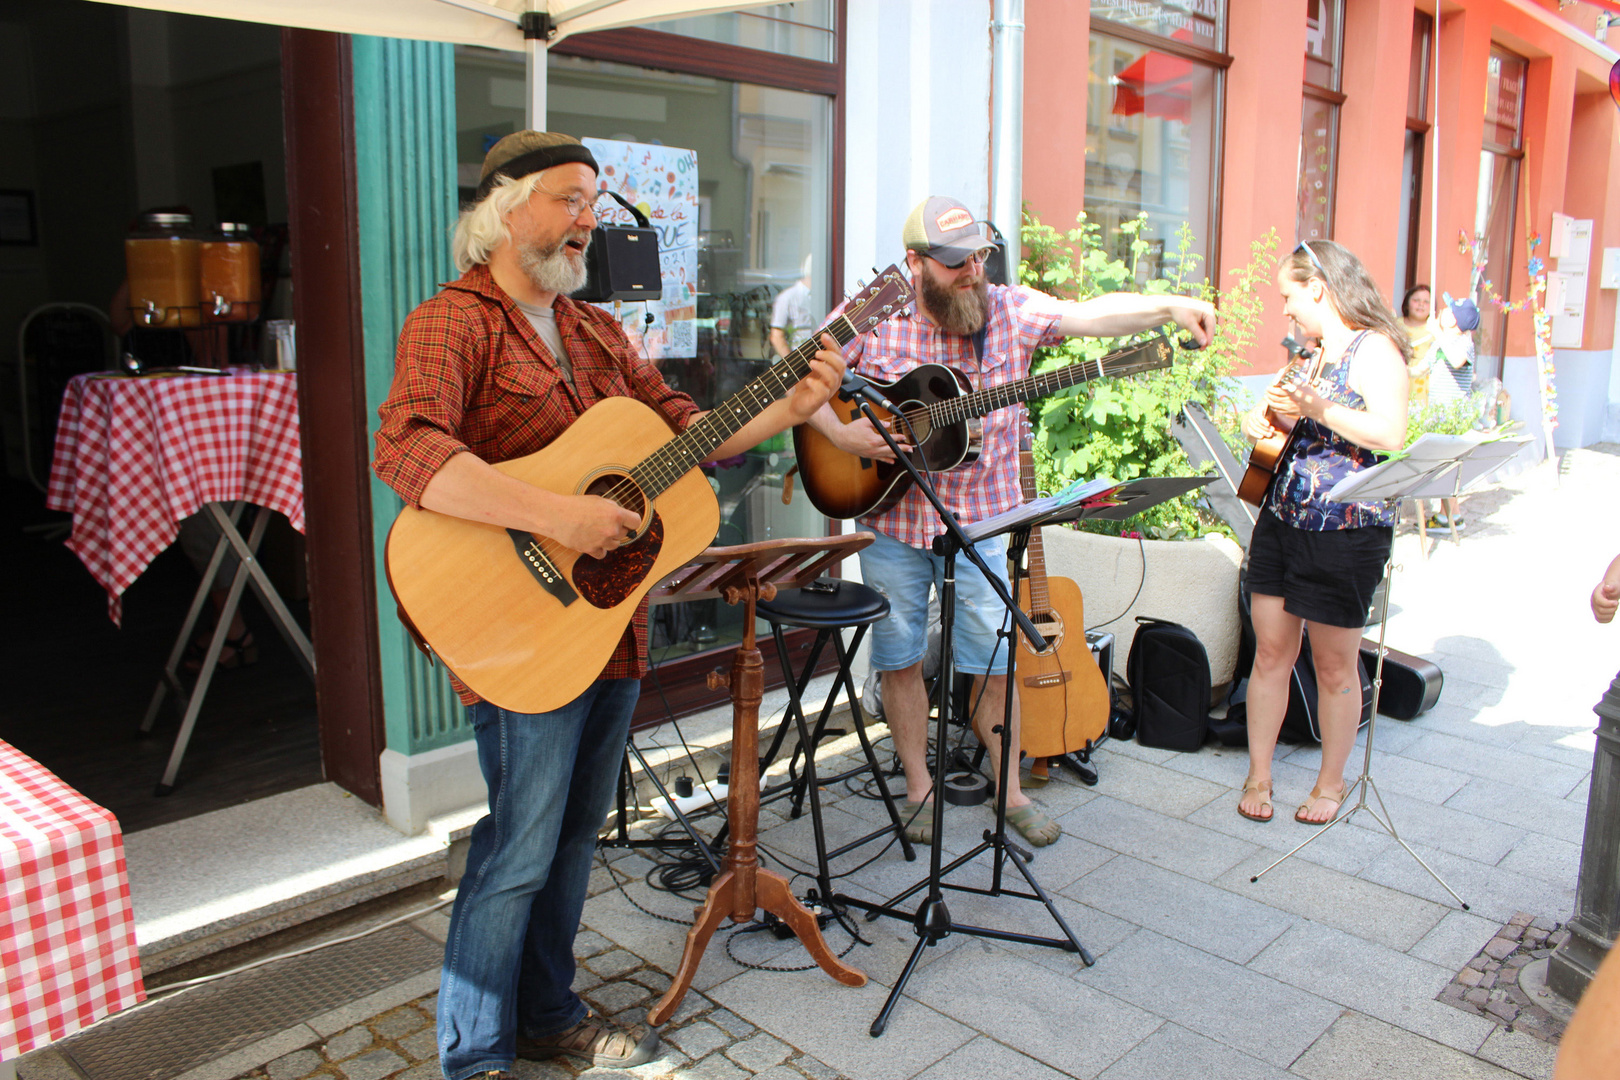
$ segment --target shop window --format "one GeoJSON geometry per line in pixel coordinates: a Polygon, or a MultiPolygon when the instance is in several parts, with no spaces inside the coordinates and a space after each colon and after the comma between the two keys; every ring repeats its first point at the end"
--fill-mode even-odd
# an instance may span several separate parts
{"type": "Polygon", "coordinates": [[[1225,15],[1227,0],[1091,0],[1090,11],[1094,26],[1098,20],[1155,36],[1174,39],[1206,50],[1220,51],[1225,49],[1225,15]]]}
{"type": "Polygon", "coordinates": [[[1417,11],[1414,16],[1408,87],[1408,112],[1404,144],[1401,188],[1403,204],[1399,227],[1396,300],[1420,280],[1421,272],[1418,262],[1423,196],[1423,177],[1427,136],[1429,129],[1430,62],[1433,46],[1433,18],[1417,11]]]}
{"type": "MultiPolygon", "coordinates": [[[[1201,36],[1195,26],[1218,29],[1220,23],[1183,19],[1170,38],[1152,44],[1106,32],[1104,23],[1093,21],[1089,44],[1090,53],[1085,185],[1085,207],[1088,218],[1102,226],[1106,241],[1115,243],[1117,226],[1145,213],[1148,221],[1141,237],[1151,245],[1138,270],[1146,280],[1175,273],[1179,230],[1184,223],[1191,228],[1199,263],[1191,272],[1198,277],[1210,273],[1208,259],[1212,258],[1221,65],[1206,60],[1198,50],[1176,47],[1201,36]]],[[[1121,256],[1129,244],[1120,238],[1121,256]]],[[[1114,7],[1097,1],[1093,8],[1114,7]]]]}
{"type": "MultiPolygon", "coordinates": [[[[650,309],[657,320],[644,335],[644,304],[628,303],[614,312],[630,337],[671,383],[708,409],[721,403],[778,358],[769,337],[775,298],[807,274],[810,286],[808,314],[816,325],[831,307],[832,97],[698,74],[679,73],[554,52],[549,58],[547,127],[587,139],[648,146],[655,157],[674,147],[695,153],[696,177],[686,221],[655,220],[665,252],[687,248],[690,273],[650,309]]],[[[795,464],[791,438],[786,432],[740,457],[703,467],[722,510],[717,545],[826,535],[827,523],[795,485],[790,503],[783,505],[784,474],[795,464]]],[[[461,49],[457,55],[457,154],[461,185],[469,195],[488,145],[524,125],[522,60],[485,50],[461,49]]],[[[741,639],[741,609],[715,600],[653,607],[652,658],[657,663],[734,644],[741,639]]],[[[607,176],[604,158],[604,181],[636,188],[651,205],[671,186],[662,167],[649,175],[607,176]]],[[[598,208],[607,220],[630,220],[604,198],[598,208]]]]}
{"type": "Polygon", "coordinates": [[[1336,184],[1336,165],[1339,112],[1344,98],[1340,91],[1343,0],[1309,0],[1307,6],[1306,39],[1296,222],[1296,241],[1331,238],[1336,184]]]}

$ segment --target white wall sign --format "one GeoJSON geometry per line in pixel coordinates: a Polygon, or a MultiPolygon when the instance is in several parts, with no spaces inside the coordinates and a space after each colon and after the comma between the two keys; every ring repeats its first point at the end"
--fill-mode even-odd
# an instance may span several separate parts
{"type": "Polygon", "coordinates": [[[1562,303],[1556,306],[1549,301],[1548,307],[1552,317],[1552,343],[1554,347],[1578,349],[1583,345],[1587,285],[1594,223],[1592,219],[1564,218],[1563,223],[1556,220],[1554,233],[1562,223],[1564,238],[1556,270],[1563,280],[1562,303]]]}

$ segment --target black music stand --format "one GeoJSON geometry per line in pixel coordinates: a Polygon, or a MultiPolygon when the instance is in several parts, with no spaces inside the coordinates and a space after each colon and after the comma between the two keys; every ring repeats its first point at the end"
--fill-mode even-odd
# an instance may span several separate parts
{"type": "MultiPolygon", "coordinates": [[[[1530,440],[1528,436],[1482,436],[1476,433],[1460,436],[1430,434],[1421,435],[1403,454],[1339,481],[1327,495],[1334,501],[1384,501],[1398,508],[1404,498],[1454,498],[1507,463],[1530,440]]],[[[1367,721],[1362,773],[1346,791],[1341,810],[1354,791],[1357,795],[1356,804],[1316,830],[1310,837],[1251,877],[1251,883],[1363,809],[1454,898],[1465,911],[1471,908],[1399,835],[1371,775],[1371,756],[1381,687],[1393,566],[1393,551],[1384,568],[1384,597],[1373,683],[1374,714],[1367,721]],[[1379,805],[1376,812],[1366,800],[1370,790],[1379,805]]]]}

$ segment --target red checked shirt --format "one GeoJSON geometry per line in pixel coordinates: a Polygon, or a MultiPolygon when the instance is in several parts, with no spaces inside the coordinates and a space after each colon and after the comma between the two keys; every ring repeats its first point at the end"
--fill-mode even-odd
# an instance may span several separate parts
{"type": "MultiPolygon", "coordinates": [[[[1059,344],[1066,338],[1058,329],[1061,316],[1053,298],[1030,288],[991,285],[983,361],[976,356],[972,337],[948,333],[910,307],[843,348],[848,369],[878,381],[893,381],[922,363],[939,363],[966,373],[973,390],[1013,382],[1028,375],[1031,355],[1037,347],[1059,344]]],[[[984,419],[982,453],[973,465],[930,475],[943,504],[965,524],[976,523],[1022,502],[1019,478],[1019,432],[1024,412],[1021,404],[992,411],[984,419]]],[[[913,485],[890,510],[860,518],[861,525],[881,531],[913,547],[926,548],[944,530],[933,507],[913,485]]]]}
{"type": "MultiPolygon", "coordinates": [[[[636,354],[614,319],[599,309],[558,296],[552,309],[575,377],[571,386],[526,316],[482,266],[475,266],[414,310],[404,324],[397,348],[395,377],[387,398],[380,407],[374,466],[377,476],[416,507],[428,482],[453,454],[468,450],[491,464],[524,456],[546,447],[591,405],[609,396],[631,396],[650,406],[679,432],[699,409],[689,396],[669,388],[656,368],[636,354]]],[[[640,677],[647,669],[647,604],[644,600],[600,676],[604,678],[640,677]]],[[[472,704],[480,699],[457,680],[452,679],[463,703],[472,704]]]]}

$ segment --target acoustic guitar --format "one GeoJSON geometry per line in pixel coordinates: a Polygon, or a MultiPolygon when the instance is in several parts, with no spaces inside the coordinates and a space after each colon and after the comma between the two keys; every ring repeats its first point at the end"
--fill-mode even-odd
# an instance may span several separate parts
{"type": "MultiPolygon", "coordinates": [[[[1237,494],[1240,499],[1258,508],[1262,506],[1279,464],[1291,448],[1298,424],[1288,431],[1281,430],[1281,420],[1268,408],[1267,418],[1277,429],[1273,434],[1256,442],[1250,452],[1244,475],[1238,485],[1237,494]]],[[[1290,335],[1281,342],[1289,352],[1291,359],[1280,380],[1282,385],[1296,385],[1315,381],[1321,370],[1321,358],[1316,351],[1298,342],[1290,335]]]]}
{"type": "MultiPolygon", "coordinates": [[[[943,364],[922,364],[892,382],[871,381],[899,411],[898,415],[876,407],[873,413],[896,437],[915,441],[909,459],[920,471],[941,472],[972,464],[979,456],[983,425],[975,421],[993,411],[1104,376],[1119,377],[1170,367],[1175,351],[1162,332],[1147,341],[1125,347],[1095,361],[1087,361],[975,391],[964,373],[943,364]]],[[[899,462],[884,462],[844,452],[807,423],[793,428],[795,451],[805,492],[814,507],[829,518],[854,518],[880,512],[894,505],[911,486],[911,478],[899,462]]],[[[845,425],[862,417],[857,405],[835,396],[830,405],[845,425]]]]}
{"type": "Polygon", "coordinates": [[[708,547],[719,528],[719,507],[708,480],[696,469],[725,441],[807,375],[822,332],[831,334],[842,346],[899,310],[912,298],[905,273],[891,265],[819,331],[677,436],[654,410],[630,397],[610,397],[590,407],[544,450],[493,466],[523,481],[558,493],[603,495],[643,517],[635,537],[599,560],[546,537],[407,506],[393,524],[385,547],[388,580],[408,629],[466,686],[495,705],[517,712],[545,712],[571,702],[597,678],[648,590],[708,547]]]}
{"type": "MultiPolygon", "coordinates": [[[[1047,576],[1040,528],[1031,529],[1026,554],[1028,595],[1019,602],[1048,643],[1046,650],[1036,651],[1026,637],[1018,635],[1021,652],[1015,665],[1020,711],[1020,745],[1027,755],[1039,759],[1075,752],[1100,739],[1106,730],[1110,709],[1109,687],[1086,642],[1082,592],[1072,579],[1047,576]]],[[[1025,501],[1035,498],[1033,458],[1027,440],[1021,452],[1021,477],[1025,501]]]]}

